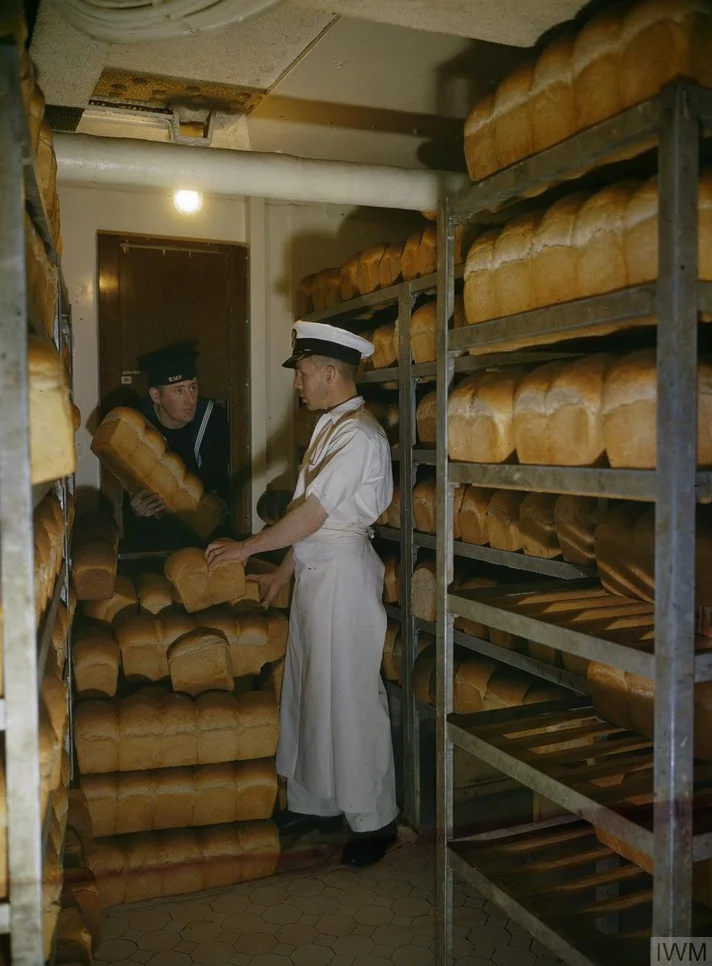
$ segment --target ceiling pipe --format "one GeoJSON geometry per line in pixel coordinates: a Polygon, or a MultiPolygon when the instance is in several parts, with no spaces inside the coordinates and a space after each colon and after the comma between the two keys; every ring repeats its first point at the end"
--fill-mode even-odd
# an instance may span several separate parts
{"type": "Polygon", "coordinates": [[[207,148],[78,134],[56,133],[54,138],[59,181],[65,184],[174,190],[180,188],[189,188],[211,194],[238,197],[251,196],[302,203],[321,203],[423,211],[435,210],[441,197],[460,192],[469,182],[465,174],[299,158],[287,155],[207,148]]]}

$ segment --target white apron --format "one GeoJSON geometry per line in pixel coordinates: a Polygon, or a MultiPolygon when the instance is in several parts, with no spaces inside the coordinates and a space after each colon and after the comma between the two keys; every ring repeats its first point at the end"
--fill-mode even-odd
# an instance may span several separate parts
{"type": "MultiPolygon", "coordinates": [[[[281,727],[276,770],[318,798],[334,803],[343,813],[373,813],[385,800],[391,813],[383,820],[383,825],[396,815],[393,756],[387,699],[380,674],[387,619],[382,600],[384,565],[371,545],[368,527],[355,525],[330,528],[328,517],[322,529],[294,546],[295,580],[281,702],[281,727]]],[[[309,452],[301,469],[309,462],[309,452]]]]}

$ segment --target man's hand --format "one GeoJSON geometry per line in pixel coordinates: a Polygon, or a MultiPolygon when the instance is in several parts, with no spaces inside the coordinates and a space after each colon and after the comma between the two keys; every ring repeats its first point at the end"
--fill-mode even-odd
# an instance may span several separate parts
{"type": "Polygon", "coordinates": [[[247,541],[238,541],[228,538],[221,538],[208,545],[205,552],[206,560],[209,567],[224,563],[231,562],[243,563],[251,556],[251,552],[247,547],[247,541]]]}
{"type": "Polygon", "coordinates": [[[289,574],[280,574],[278,570],[274,572],[266,574],[251,574],[249,579],[258,581],[260,592],[260,600],[265,608],[270,607],[284,585],[291,579],[289,574]]]}
{"type": "Polygon", "coordinates": [[[137,516],[144,517],[151,517],[160,518],[167,511],[167,506],[164,500],[158,495],[146,489],[141,489],[131,499],[130,504],[133,511],[137,516]]]}

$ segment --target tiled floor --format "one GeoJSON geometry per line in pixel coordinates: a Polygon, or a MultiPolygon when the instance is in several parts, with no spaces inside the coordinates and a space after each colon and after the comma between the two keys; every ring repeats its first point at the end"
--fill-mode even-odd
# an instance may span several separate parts
{"type": "MultiPolygon", "coordinates": [[[[405,833],[396,848],[379,864],[361,872],[340,867],[337,853],[318,865],[282,873],[274,878],[178,899],[162,900],[110,909],[105,918],[105,940],[96,957],[99,962],[130,966],[139,963],[151,966],[337,966],[431,966],[435,962],[432,849],[405,833]]],[[[457,884],[455,907],[455,966],[556,966],[555,958],[466,884],[457,884]]]]}

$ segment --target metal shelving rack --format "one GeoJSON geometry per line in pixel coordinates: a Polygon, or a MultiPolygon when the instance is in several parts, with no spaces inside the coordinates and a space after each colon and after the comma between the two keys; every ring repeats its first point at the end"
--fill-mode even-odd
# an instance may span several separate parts
{"type": "MultiPolygon", "coordinates": [[[[436,837],[438,964],[453,963],[452,901],[454,872],[465,878],[561,958],[578,966],[648,962],[650,936],[711,935],[710,917],[692,904],[692,863],[712,856],[712,834],[693,820],[693,795],[705,782],[709,765],[693,766],[693,683],[712,680],[712,663],[694,650],[695,503],[712,499],[712,474],[696,469],[696,425],[698,313],[711,309],[712,285],[698,281],[698,216],[699,140],[712,127],[712,91],[675,83],[652,99],[472,186],[464,196],[440,204],[438,248],[437,574],[437,822],[436,837]],[[656,316],[658,359],[658,469],[648,471],[449,463],[447,401],[457,367],[456,352],[475,347],[491,362],[490,352],[516,351],[567,337],[609,334],[617,323],[635,325],[656,316]],[[656,502],[656,573],[670,575],[657,583],[654,610],[655,654],[553,624],[501,606],[502,590],[449,593],[453,576],[452,485],[465,482],[488,486],[656,502]],[[603,164],[624,147],[658,144],[659,200],[659,282],[451,331],[454,300],[454,228],[481,212],[507,203],[578,172],[583,166],[603,164]],[[467,643],[452,628],[457,615],[544,643],[568,653],[614,665],[655,680],[655,743],[615,728],[597,717],[585,694],[560,703],[466,716],[453,714],[453,643],[467,643]],[[454,744],[480,757],[515,779],[547,796],[572,814],[552,821],[457,839],[453,827],[452,765],[454,744]],[[606,733],[631,755],[636,776],[636,794],[655,792],[655,825],[632,820],[620,809],[627,790],[596,789],[584,779],[597,773],[576,767],[576,750],[557,762],[555,755],[536,757],[523,739],[509,742],[517,727],[521,736],[551,726],[569,728],[568,737],[606,733]],[[590,823],[594,823],[652,858],[656,874],[652,877],[597,842],[590,823]]],[[[499,659],[521,667],[521,656],[490,646],[499,659]]],[[[527,584],[506,591],[526,594],[527,584]]],[[[567,586],[586,588],[585,580],[567,586]]]]}
{"type": "MultiPolygon", "coordinates": [[[[40,322],[27,314],[24,216],[27,211],[53,265],[59,263],[35,168],[34,156],[19,86],[19,57],[12,38],[0,38],[0,292],[0,386],[4,412],[0,424],[0,589],[2,605],[2,645],[5,697],[0,699],[0,724],[4,733],[7,813],[9,901],[0,903],[0,934],[9,934],[12,966],[37,966],[44,961],[43,918],[43,847],[47,816],[40,814],[39,685],[45,670],[53,619],[62,597],[69,604],[68,496],[75,488],[72,477],[33,487],[31,483],[29,436],[28,333],[49,339],[40,322]],[[35,615],[34,582],[33,509],[53,487],[65,512],[64,560],[51,602],[38,629],[35,615]]],[[[57,349],[71,351],[68,300],[60,282],[52,341],[57,349]]],[[[68,657],[68,679],[71,675],[71,661],[68,657]]]]}

